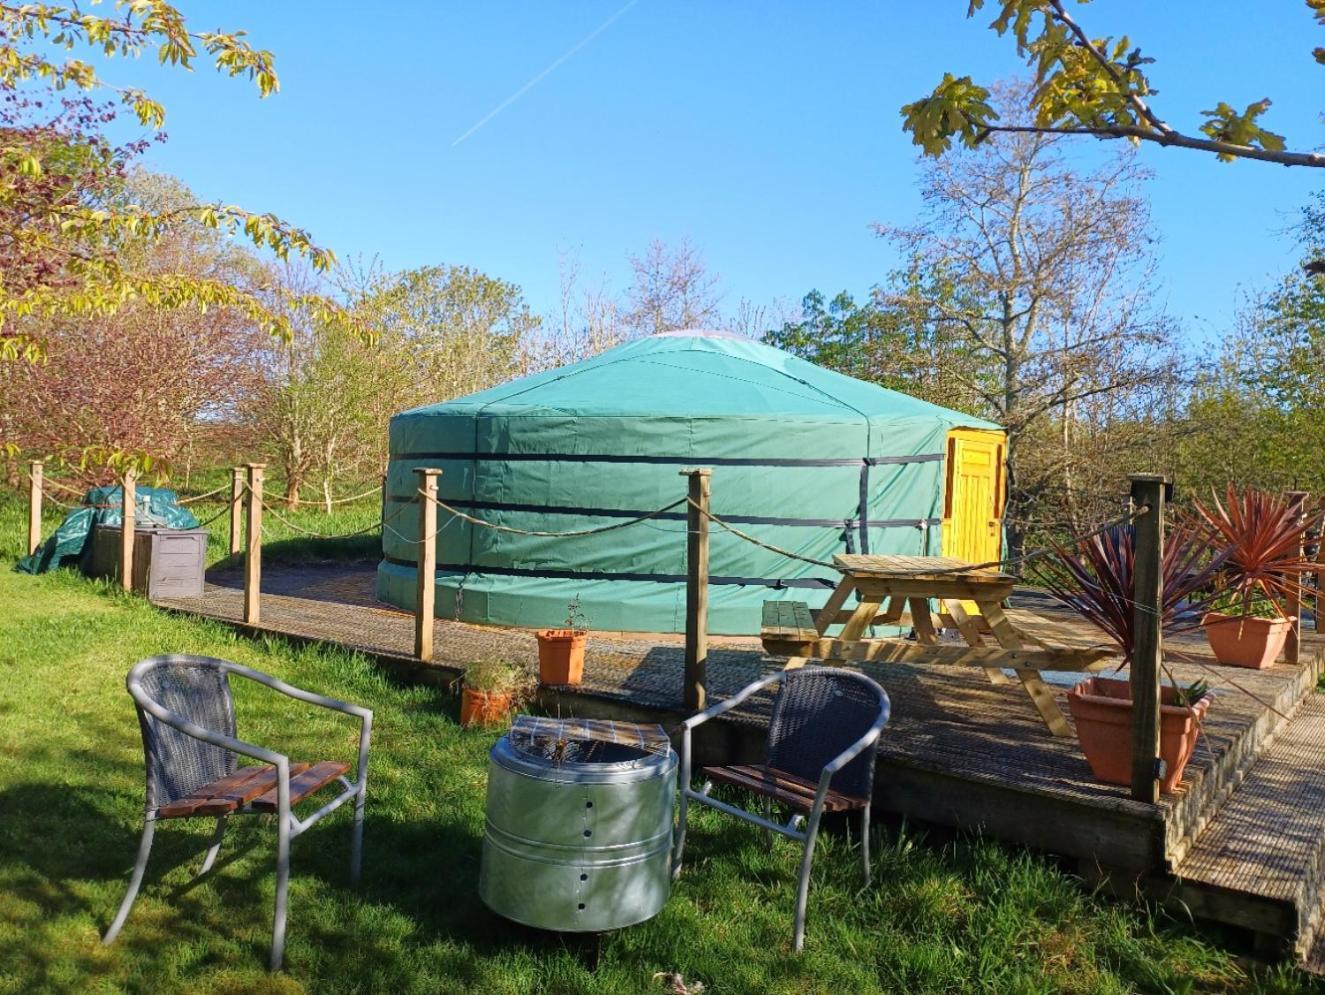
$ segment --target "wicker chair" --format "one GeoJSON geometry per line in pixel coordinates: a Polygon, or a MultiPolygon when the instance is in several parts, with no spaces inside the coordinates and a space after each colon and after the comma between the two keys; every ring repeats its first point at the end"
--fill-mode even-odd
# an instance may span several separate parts
{"type": "Polygon", "coordinates": [[[673,877],[681,871],[688,804],[691,800],[805,843],[800,867],[793,936],[795,950],[802,950],[812,858],[823,812],[860,812],[862,870],[866,886],[870,879],[869,831],[875,755],[879,736],[889,718],[890,703],[886,691],[863,674],[834,668],[810,667],[779,672],[751,684],[732,697],[684,721],[681,760],[681,806],[673,859],[673,877]],[[765,763],[760,765],[705,767],[703,788],[696,791],[691,788],[692,731],[701,724],[732,709],[761,690],[780,683],[770,719],[765,763]],[[763,798],[762,816],[709,796],[715,782],[743,789],[763,798]],[[771,820],[774,802],[792,810],[785,825],[771,820]]]}
{"type": "Polygon", "coordinates": [[[151,849],[156,823],[164,819],[215,816],[216,827],[198,876],[206,873],[215,862],[230,814],[276,814],[278,838],[276,899],[270,969],[281,969],[285,934],[290,840],[351,799],[354,803],[350,879],[357,884],[361,867],[363,820],[372,711],[299,689],[259,671],[224,660],[189,655],[167,655],[142,660],[129,671],[126,685],[136,704],[144,748],[146,772],[145,826],[128,890],[102,943],[112,944],[126,920],[140,888],[151,849]],[[348,764],[339,762],[293,763],[285,756],[238,739],[229,675],[245,677],[295,699],[360,718],[356,780],[347,780],[348,764]],[[300,820],[291,808],[334,781],[341,783],[341,792],[308,817],[300,820]],[[263,765],[237,766],[238,755],[261,761],[263,765]]]}

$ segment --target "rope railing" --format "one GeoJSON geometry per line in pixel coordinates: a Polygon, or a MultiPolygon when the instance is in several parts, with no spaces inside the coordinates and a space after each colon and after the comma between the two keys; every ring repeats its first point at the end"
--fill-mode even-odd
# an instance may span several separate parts
{"type": "MultiPolygon", "coordinates": [[[[355,537],[375,531],[381,527],[385,520],[373,523],[360,529],[351,532],[338,534],[328,534],[305,528],[291,521],[264,500],[262,504],[263,509],[284,525],[294,531],[313,538],[328,540],[343,539],[355,537]]],[[[392,513],[392,518],[402,510],[398,509],[392,513]]]]}
{"type": "MultiPolygon", "coordinates": [[[[794,552],[757,538],[737,528],[687,497],[686,502],[715,524],[741,539],[778,555],[835,571],[838,569],[836,564],[794,552]]],[[[925,571],[926,576],[957,574],[980,570],[997,569],[1020,566],[1056,553],[1054,548],[1046,547],[1015,557],[974,564],[925,571]]],[[[1131,522],[1150,511],[1145,506],[1128,512],[1087,532],[1074,537],[1064,545],[1073,545],[1102,534],[1114,528],[1131,522]]]]}
{"type": "Polygon", "coordinates": [[[176,503],[182,506],[184,506],[204,500],[231,489],[231,484],[227,483],[210,491],[198,495],[194,495],[183,498],[177,498],[176,503]]]}

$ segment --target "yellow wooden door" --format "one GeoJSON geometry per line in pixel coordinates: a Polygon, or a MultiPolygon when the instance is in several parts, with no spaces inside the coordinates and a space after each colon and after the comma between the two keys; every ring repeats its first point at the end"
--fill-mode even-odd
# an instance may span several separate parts
{"type": "Polygon", "coordinates": [[[1004,437],[1002,433],[969,429],[956,429],[949,433],[946,495],[942,532],[942,550],[944,555],[975,563],[991,562],[1001,557],[1004,476],[1003,471],[1004,437]]]}

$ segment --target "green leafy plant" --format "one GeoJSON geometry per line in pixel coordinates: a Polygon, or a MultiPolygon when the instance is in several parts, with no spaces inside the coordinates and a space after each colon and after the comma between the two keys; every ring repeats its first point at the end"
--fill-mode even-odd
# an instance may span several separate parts
{"type": "Polygon", "coordinates": [[[514,705],[527,700],[536,688],[536,679],[521,665],[498,658],[484,658],[467,665],[462,679],[465,688],[490,695],[510,695],[514,705]]]}
{"type": "Polygon", "coordinates": [[[577,632],[588,630],[590,619],[582,610],[579,592],[567,604],[568,612],[564,628],[577,632]]]}
{"type": "Polygon", "coordinates": [[[1177,703],[1190,708],[1212,692],[1208,682],[1203,679],[1200,679],[1185,687],[1175,681],[1172,686],[1177,703]]]}

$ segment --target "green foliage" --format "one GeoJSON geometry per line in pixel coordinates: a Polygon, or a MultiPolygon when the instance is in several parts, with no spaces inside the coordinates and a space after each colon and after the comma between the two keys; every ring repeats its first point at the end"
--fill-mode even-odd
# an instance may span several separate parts
{"type": "MultiPolygon", "coordinates": [[[[1002,122],[986,101],[987,91],[968,77],[947,72],[929,96],[902,106],[903,128],[927,155],[940,155],[950,150],[954,138],[971,148],[996,131],[1036,131],[1092,135],[1181,146],[1214,153],[1221,162],[1250,157],[1291,165],[1325,166],[1325,155],[1287,152],[1284,137],[1261,126],[1260,119],[1270,106],[1268,98],[1253,103],[1240,113],[1225,101],[1202,113],[1206,120],[1198,129],[1205,138],[1184,134],[1163,121],[1148,102],[1156,94],[1144,68],[1153,62],[1126,36],[1092,38],[1068,11],[1071,0],[997,0],[990,28],[1000,36],[1012,36],[1018,54],[1032,72],[1035,86],[1025,109],[1029,116],[1002,122]]],[[[1306,0],[1317,24],[1325,25],[1323,0],[1306,0]]],[[[970,0],[966,16],[973,17],[986,6],[985,0],[970,0]]],[[[1325,46],[1312,49],[1315,62],[1325,64],[1325,46]]]]}
{"type": "MultiPolygon", "coordinates": [[[[1180,448],[1180,473],[1199,490],[1222,489],[1227,481],[1274,490],[1298,488],[1319,494],[1325,491],[1325,463],[1319,458],[1325,443],[1325,276],[1301,268],[1285,276],[1274,289],[1248,302],[1234,328],[1225,336],[1218,362],[1196,383],[1188,416],[1189,433],[1180,448]]],[[[1297,231],[1304,265],[1320,260],[1325,243],[1325,198],[1319,195],[1305,208],[1297,231]]]]}
{"type": "Polygon", "coordinates": [[[803,297],[800,317],[764,334],[764,341],[824,367],[984,418],[992,413],[972,385],[992,383],[991,361],[955,324],[935,318],[931,308],[919,302],[932,300],[956,309],[959,293],[957,283],[940,267],[926,268],[917,263],[894,273],[861,304],[844,290],[829,301],[816,289],[803,297]]]}
{"type": "MultiPolygon", "coordinates": [[[[1267,98],[1248,105],[1245,111],[1239,114],[1234,108],[1224,102],[1219,102],[1214,110],[1202,111],[1202,115],[1208,119],[1201,127],[1201,131],[1219,143],[1250,148],[1259,147],[1274,152],[1284,151],[1285,138],[1263,128],[1258,124],[1258,118],[1270,108],[1272,102],[1267,98]]],[[[1231,162],[1237,157],[1232,151],[1220,151],[1217,156],[1220,161],[1231,162]]]]}
{"type": "Polygon", "coordinates": [[[463,680],[464,686],[472,690],[489,694],[512,696],[517,704],[531,692],[537,680],[520,664],[500,659],[479,659],[467,665],[463,680]]]}
{"type": "MultiPolygon", "coordinates": [[[[217,306],[238,310],[267,332],[283,338],[291,334],[288,319],[263,296],[220,280],[161,272],[143,273],[126,266],[118,251],[129,241],[158,241],[182,225],[195,224],[235,234],[282,260],[299,255],[320,271],[331,266],[335,255],[314,243],[308,232],[269,213],[256,213],[223,203],[185,205],[164,212],[96,198],[134,152],[113,148],[101,135],[117,104],[154,131],[165,125],[165,108],[140,90],[113,89],[118,100],[101,106],[64,99],[64,114],[41,120],[43,101],[30,99],[35,87],[59,91],[104,92],[108,87],[89,64],[76,58],[60,59],[56,53],[88,48],[105,58],[136,57],[154,50],[160,63],[189,70],[202,51],[225,76],[251,78],[263,98],[279,89],[272,54],[249,45],[242,32],[191,31],[179,9],[163,0],[115,0],[116,16],[97,16],[78,7],[53,4],[0,4],[0,88],[12,94],[0,116],[0,241],[18,257],[3,261],[26,279],[0,279],[0,361],[38,360],[44,348],[40,323],[54,319],[103,318],[134,302],[162,310],[190,307],[202,313],[217,306]],[[94,169],[68,170],[71,150],[102,158],[94,169]],[[50,176],[69,176],[69,185],[50,184],[50,176]]],[[[289,304],[316,312],[320,321],[341,323],[362,332],[334,301],[309,297],[289,304]]]]}
{"type": "Polygon", "coordinates": [[[999,117],[988,103],[989,90],[975,84],[969,76],[956,78],[946,72],[943,79],[931,95],[904,106],[901,111],[904,120],[903,129],[911,133],[914,144],[921,146],[926,155],[937,155],[950,149],[954,136],[968,147],[975,147],[988,133],[988,125],[999,117]]]}

